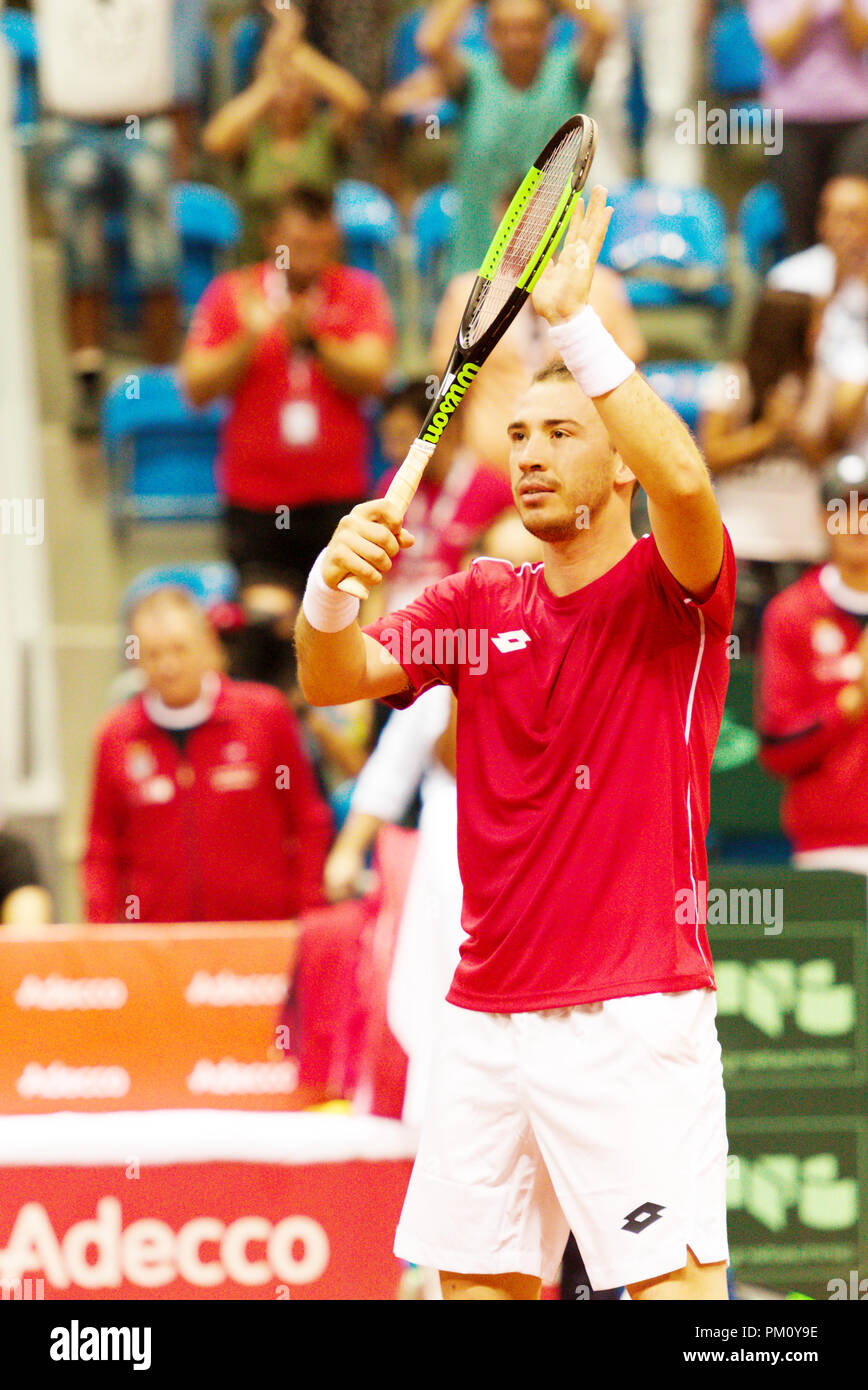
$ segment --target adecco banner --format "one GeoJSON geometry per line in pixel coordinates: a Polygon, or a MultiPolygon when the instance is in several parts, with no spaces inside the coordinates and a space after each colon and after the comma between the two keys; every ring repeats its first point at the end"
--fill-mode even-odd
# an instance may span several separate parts
{"type": "Polygon", "coordinates": [[[80,1110],[145,1110],[172,1106],[283,1109],[296,1086],[298,1070],[291,1039],[277,1038],[278,1019],[297,950],[298,927],[292,923],[203,926],[84,928],[52,927],[37,935],[8,928],[0,935],[0,1111],[7,1114],[80,1110]]]}
{"type": "Polygon", "coordinates": [[[0,1120],[0,1152],[12,1158],[0,1170],[0,1285],[6,1299],[390,1299],[396,1296],[403,1268],[392,1252],[392,1242],[410,1172],[414,1137],[398,1123],[364,1117],[317,1114],[244,1116],[171,1113],[150,1116],[34,1117],[0,1120]],[[250,1156],[231,1160],[210,1155],[246,1153],[250,1156]],[[62,1162],[44,1162],[50,1151],[64,1156],[62,1162]],[[93,1124],[102,1119],[113,1122],[109,1130],[93,1124]]]}

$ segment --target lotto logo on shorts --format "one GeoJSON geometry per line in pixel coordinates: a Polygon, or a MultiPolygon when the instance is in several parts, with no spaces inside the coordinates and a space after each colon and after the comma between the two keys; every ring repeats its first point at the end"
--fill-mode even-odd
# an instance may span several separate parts
{"type": "Polygon", "coordinates": [[[492,639],[493,645],[502,653],[524,649],[530,642],[530,637],[522,630],[516,630],[497,634],[492,639]]]}
{"type": "Polygon", "coordinates": [[[666,1208],[652,1202],[645,1202],[625,1217],[625,1223],[622,1230],[635,1234],[640,1233],[660,1219],[661,1214],[666,1208]]]}

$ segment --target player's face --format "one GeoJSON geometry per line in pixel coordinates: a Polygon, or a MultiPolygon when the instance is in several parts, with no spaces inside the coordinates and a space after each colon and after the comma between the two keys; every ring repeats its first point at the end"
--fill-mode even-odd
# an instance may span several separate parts
{"type": "Polygon", "coordinates": [[[552,380],[535,384],[517,401],[514,419],[509,426],[511,483],[517,510],[527,530],[540,540],[550,542],[575,538],[578,518],[588,514],[590,520],[612,495],[616,457],[606,430],[591,402],[574,382],[552,380]]]}
{"type": "Polygon", "coordinates": [[[149,689],[159,695],[168,706],[176,708],[190,704],[200,696],[203,677],[215,664],[215,650],[207,632],[184,611],[167,608],[142,614],[136,624],[135,634],[139,641],[139,664],[144,671],[149,689]]]}

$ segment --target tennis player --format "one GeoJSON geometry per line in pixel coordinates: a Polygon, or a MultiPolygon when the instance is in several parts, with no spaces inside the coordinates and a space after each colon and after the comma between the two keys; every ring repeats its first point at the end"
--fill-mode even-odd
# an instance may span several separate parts
{"type": "Polygon", "coordinates": [[[297,628],[300,682],[307,700],[322,705],[375,697],[402,708],[435,683],[447,683],[457,695],[458,828],[465,939],[444,1012],[419,1150],[395,1240],[399,1257],[440,1270],[444,1298],[534,1298],[555,1276],[571,1227],[595,1288],[626,1286],[633,1298],[726,1299],[725,1112],[713,976],[703,910],[710,767],[728,680],[726,646],[734,605],[735,562],[702,458],[686,428],[640,377],[586,303],[610,216],[603,188],[576,211],[562,252],[541,277],[532,299],[566,365],[545,368],[514,405],[509,429],[512,489],[521,520],[543,546],[543,563],[519,567],[483,557],[364,631],[357,625],[358,601],[336,590],[346,573],[379,583],[400,548],[413,543],[396,510],[379,500],[353,508],[312,570],[297,628]],[[647,492],[652,534],[633,538],[629,506],[637,480],[647,492]]]}

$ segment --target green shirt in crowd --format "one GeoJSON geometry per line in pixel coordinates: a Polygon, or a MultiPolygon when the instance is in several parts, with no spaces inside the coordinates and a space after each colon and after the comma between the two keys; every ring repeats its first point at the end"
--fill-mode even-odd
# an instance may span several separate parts
{"type": "Polygon", "coordinates": [[[574,44],[549,49],[531,86],[522,90],[512,85],[503,76],[497,56],[492,51],[462,53],[468,78],[457,100],[462,111],[454,180],[461,201],[450,256],[450,275],[479,269],[503,211],[545,144],[563,122],[583,109],[588,89],[577,74],[574,44]]]}

